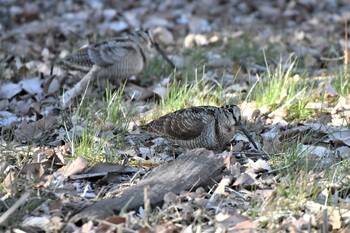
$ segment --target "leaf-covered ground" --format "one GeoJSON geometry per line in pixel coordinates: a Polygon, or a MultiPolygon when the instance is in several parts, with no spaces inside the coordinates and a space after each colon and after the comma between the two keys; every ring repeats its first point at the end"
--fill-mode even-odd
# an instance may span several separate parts
{"type": "Polygon", "coordinates": [[[348,232],[350,217],[350,181],[349,177],[350,135],[350,92],[348,58],[350,5],[347,0],[213,1],[208,0],[144,1],[21,1],[8,0],[0,2],[0,116],[1,136],[0,159],[0,231],[13,232],[227,232],[348,232]],[[57,66],[58,61],[88,43],[94,43],[140,27],[151,28],[160,46],[176,66],[175,70],[155,52],[150,63],[142,73],[125,81],[122,86],[96,79],[68,108],[62,108],[61,97],[85,75],[66,71],[57,66]],[[262,149],[257,151],[241,133],[237,134],[230,148],[220,153],[201,150],[203,161],[212,161],[213,165],[197,162],[198,151],[187,152],[160,137],[140,132],[138,126],[169,112],[190,106],[207,105],[221,106],[227,104],[238,104],[241,108],[245,123],[262,149]],[[87,211],[90,206],[96,210],[90,219],[87,211]],[[129,201],[120,202],[135,190],[129,201]],[[164,177],[153,184],[151,178],[164,177]],[[137,198],[143,197],[142,204],[137,205],[137,198]],[[185,155],[193,155],[192,161],[185,155]],[[184,160],[188,166],[180,166],[184,160]],[[181,167],[177,173],[172,169],[181,167]]]}

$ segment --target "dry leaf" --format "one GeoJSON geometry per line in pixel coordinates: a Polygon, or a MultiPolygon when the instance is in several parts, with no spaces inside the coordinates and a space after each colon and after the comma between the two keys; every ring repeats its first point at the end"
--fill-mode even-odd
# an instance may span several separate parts
{"type": "Polygon", "coordinates": [[[25,174],[26,174],[26,178],[29,180],[40,180],[42,179],[45,172],[42,164],[40,163],[31,163],[29,164],[25,164],[22,169],[21,172],[25,174]]]}
{"type": "Polygon", "coordinates": [[[66,177],[77,174],[82,173],[89,163],[88,160],[82,157],[78,157],[78,158],[71,162],[67,165],[66,166],[61,168],[60,170],[63,171],[63,175],[66,177]]]}
{"type": "Polygon", "coordinates": [[[111,216],[109,217],[104,220],[105,222],[102,221],[99,225],[98,228],[99,231],[107,232],[106,231],[112,226],[107,224],[108,223],[112,223],[110,224],[116,225],[121,224],[126,222],[126,218],[125,217],[115,216],[111,216]]]}
{"type": "Polygon", "coordinates": [[[256,182],[256,180],[248,174],[246,173],[242,173],[240,177],[238,177],[238,179],[234,182],[233,186],[242,186],[247,189],[250,189],[252,185],[254,185],[256,182]]]}
{"type": "Polygon", "coordinates": [[[244,221],[237,223],[235,227],[231,228],[226,232],[229,233],[233,233],[237,232],[242,233],[249,233],[253,231],[254,231],[255,228],[257,228],[257,223],[255,221],[251,220],[248,220],[244,221]]]}
{"type": "Polygon", "coordinates": [[[89,221],[82,225],[80,232],[83,233],[88,233],[92,231],[94,227],[94,225],[93,221],[89,220],[91,221],[89,221]]]}
{"type": "Polygon", "coordinates": [[[257,161],[253,163],[252,167],[255,173],[268,172],[272,170],[270,166],[267,161],[260,159],[257,160],[257,161]]]}
{"type": "Polygon", "coordinates": [[[230,214],[226,214],[220,213],[215,216],[215,220],[219,223],[220,226],[223,226],[228,228],[234,226],[238,224],[249,220],[249,218],[245,216],[237,214],[232,215],[230,214]]]}
{"type": "Polygon", "coordinates": [[[32,95],[38,95],[38,94],[42,95],[43,90],[41,86],[41,82],[40,78],[32,78],[30,79],[25,79],[23,80],[19,83],[23,89],[24,90],[28,93],[32,95]]]}
{"type": "Polygon", "coordinates": [[[3,99],[10,99],[22,91],[22,88],[20,84],[8,83],[9,84],[2,85],[0,88],[0,98],[3,99]]]}
{"type": "Polygon", "coordinates": [[[126,167],[118,164],[108,163],[97,163],[92,166],[85,171],[85,174],[93,173],[106,172],[120,172],[124,170],[125,168],[126,167]]]}
{"type": "Polygon", "coordinates": [[[51,135],[46,135],[44,134],[49,134],[53,128],[54,127],[56,126],[57,122],[58,122],[56,117],[51,116],[46,116],[36,122],[27,123],[27,122],[22,121],[18,128],[15,132],[15,137],[20,141],[29,141],[38,140],[43,136],[49,136],[51,135]]]}
{"type": "Polygon", "coordinates": [[[18,172],[12,170],[10,171],[9,171],[2,183],[2,187],[9,193],[16,193],[18,191],[17,188],[17,184],[16,179],[18,172]]]}

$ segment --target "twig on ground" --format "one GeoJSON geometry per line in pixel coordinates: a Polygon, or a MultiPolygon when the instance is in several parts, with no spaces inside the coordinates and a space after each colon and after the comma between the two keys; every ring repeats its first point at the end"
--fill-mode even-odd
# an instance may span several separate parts
{"type": "MultiPolygon", "coordinates": [[[[348,44],[349,43],[345,43],[345,47],[344,56],[345,56],[344,61],[344,76],[345,80],[348,80],[348,72],[349,56],[349,51],[348,44]]],[[[344,36],[346,38],[344,38],[346,42],[348,41],[348,31],[347,20],[345,20],[344,27],[345,27],[345,31],[344,36]]]]}
{"type": "Polygon", "coordinates": [[[16,203],[11,206],[7,211],[0,216],[0,225],[4,225],[3,224],[11,214],[13,214],[19,207],[25,203],[30,195],[30,192],[26,192],[18,199],[16,203]]]}
{"type": "Polygon", "coordinates": [[[93,81],[96,76],[96,71],[101,67],[94,65],[86,75],[71,89],[64,93],[62,97],[61,98],[61,102],[60,100],[63,109],[67,108],[71,103],[73,99],[83,92],[83,91],[88,85],[91,81],[93,81]]]}

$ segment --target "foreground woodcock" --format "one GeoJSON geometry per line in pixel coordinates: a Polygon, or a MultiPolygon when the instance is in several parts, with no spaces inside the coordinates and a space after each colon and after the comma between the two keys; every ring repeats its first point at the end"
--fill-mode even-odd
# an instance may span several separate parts
{"type": "Polygon", "coordinates": [[[104,41],[100,43],[94,44],[81,48],[71,55],[70,55],[63,59],[60,63],[65,68],[87,72],[91,69],[93,65],[98,65],[100,68],[96,74],[98,78],[116,79],[119,80],[131,77],[132,76],[141,73],[149,61],[154,48],[153,37],[149,30],[138,30],[123,37],[119,37],[104,41]]]}
{"type": "Polygon", "coordinates": [[[255,148],[258,148],[256,144],[248,132],[241,123],[241,112],[239,107],[235,105],[228,105],[221,107],[205,106],[191,107],[176,111],[163,116],[141,127],[142,130],[163,136],[169,140],[174,142],[182,147],[190,149],[197,148],[204,148],[214,150],[222,149],[229,144],[238,130],[241,130],[248,138],[255,148]]]}

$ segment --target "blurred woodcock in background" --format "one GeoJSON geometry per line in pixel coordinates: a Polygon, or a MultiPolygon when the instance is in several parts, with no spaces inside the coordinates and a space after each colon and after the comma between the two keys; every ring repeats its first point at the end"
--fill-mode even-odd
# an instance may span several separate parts
{"type": "Polygon", "coordinates": [[[145,67],[148,63],[151,55],[154,50],[154,43],[152,33],[148,30],[139,30],[122,37],[118,37],[85,47],[81,48],[71,55],[67,56],[59,64],[65,68],[87,72],[91,69],[93,65],[97,65],[100,67],[97,72],[97,78],[106,78],[112,80],[120,80],[125,79],[142,72],[145,67]]]}
{"type": "Polygon", "coordinates": [[[205,148],[215,150],[222,149],[229,144],[238,130],[241,130],[248,138],[257,149],[257,146],[247,131],[241,123],[241,112],[239,107],[235,105],[227,105],[222,107],[205,106],[191,107],[176,111],[163,116],[141,127],[142,130],[163,136],[169,140],[174,142],[182,147],[190,149],[197,148],[205,148]]]}

